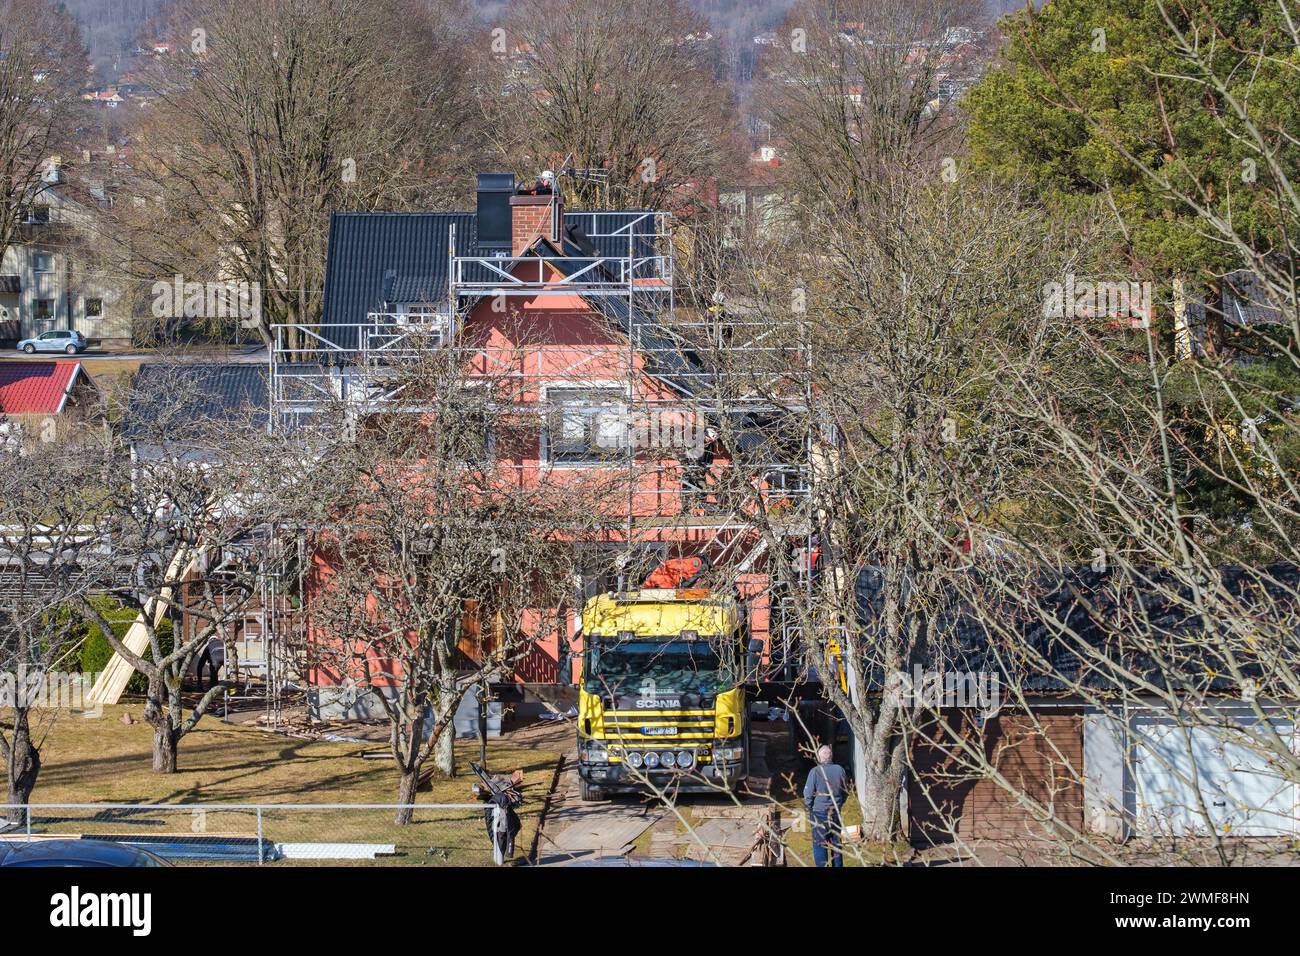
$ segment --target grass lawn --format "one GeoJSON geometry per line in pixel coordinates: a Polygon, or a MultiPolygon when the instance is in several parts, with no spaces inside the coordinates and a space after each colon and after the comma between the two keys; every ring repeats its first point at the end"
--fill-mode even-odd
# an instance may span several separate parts
{"type": "MultiPolygon", "coordinates": [[[[398,776],[391,760],[359,758],[360,751],[383,749],[385,745],[303,740],[261,731],[251,724],[227,724],[208,716],[179,744],[177,774],[154,774],[151,769],[152,730],[142,720],[139,702],[105,708],[100,720],[61,711],[50,724],[42,749],[43,765],[32,803],[257,804],[390,804],[396,801],[398,776]],[[121,716],[129,711],[137,722],[125,726],[121,716]]],[[[396,827],[391,810],[284,810],[263,812],[263,839],[276,843],[365,842],[397,845],[399,855],[387,862],[490,864],[490,849],[480,809],[417,811],[415,825],[396,827]]],[[[117,835],[123,833],[233,835],[256,835],[256,817],[253,813],[213,810],[202,813],[190,810],[133,812],[36,811],[38,824],[48,832],[117,835]]],[[[496,773],[522,768],[525,775],[516,860],[528,852],[558,759],[568,741],[545,729],[528,728],[489,742],[488,763],[496,773]]],[[[472,804],[470,760],[478,757],[476,741],[457,742],[458,778],[433,780],[419,795],[419,804],[472,804]]]]}
{"type": "Polygon", "coordinates": [[[115,377],[133,375],[138,369],[141,364],[141,360],[127,359],[108,359],[89,357],[83,354],[80,360],[83,366],[83,370],[100,384],[104,384],[115,377]]]}

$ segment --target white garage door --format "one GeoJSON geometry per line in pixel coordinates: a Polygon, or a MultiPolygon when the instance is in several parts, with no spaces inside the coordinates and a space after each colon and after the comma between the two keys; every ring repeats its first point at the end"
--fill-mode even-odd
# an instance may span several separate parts
{"type": "MultiPolygon", "coordinates": [[[[1137,830],[1139,836],[1193,835],[1206,833],[1211,827],[1221,834],[1235,836],[1296,835],[1297,831],[1297,787],[1278,770],[1270,767],[1262,748],[1237,733],[1204,728],[1183,728],[1167,717],[1138,717],[1133,724],[1137,830]]],[[[1278,720],[1273,724],[1284,741],[1295,744],[1293,724],[1278,720]]],[[[1238,717],[1239,722],[1253,721],[1253,717],[1238,717]]]]}

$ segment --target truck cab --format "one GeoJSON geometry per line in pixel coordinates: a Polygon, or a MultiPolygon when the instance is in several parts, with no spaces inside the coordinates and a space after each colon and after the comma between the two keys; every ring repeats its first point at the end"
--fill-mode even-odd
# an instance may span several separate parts
{"type": "Polygon", "coordinates": [[[663,791],[680,792],[728,791],[749,776],[749,736],[745,676],[751,670],[753,651],[746,639],[743,611],[734,597],[702,588],[651,588],[602,594],[588,600],[583,611],[584,642],[577,725],[581,797],[596,801],[611,793],[663,791]]]}

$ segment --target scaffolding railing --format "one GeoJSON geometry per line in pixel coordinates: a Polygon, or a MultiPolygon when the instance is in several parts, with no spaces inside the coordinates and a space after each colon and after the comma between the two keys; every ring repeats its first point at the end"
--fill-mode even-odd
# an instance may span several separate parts
{"type": "Polygon", "coordinates": [[[449,311],[430,314],[418,314],[387,312],[369,312],[367,322],[358,329],[361,359],[366,363],[377,366],[419,358],[430,350],[442,347],[455,339],[455,316],[449,311]]]}
{"type": "MultiPolygon", "coordinates": [[[[445,305],[430,314],[371,312],[361,324],[315,328],[299,325],[276,326],[271,355],[272,405],[284,415],[297,415],[331,405],[356,412],[423,410],[404,390],[403,373],[433,349],[464,348],[468,377],[509,382],[512,395],[493,408],[505,415],[546,409],[548,388],[616,390],[621,396],[618,410],[634,428],[637,417],[682,415],[699,425],[739,414],[754,417],[738,427],[754,429],[761,420],[807,409],[807,396],[800,376],[807,358],[803,334],[787,334],[757,312],[719,308],[676,314],[672,222],[668,213],[618,214],[571,211],[564,220],[587,236],[580,255],[483,255],[480,250],[461,247],[453,227],[447,252],[445,305]],[[583,297],[622,326],[627,346],[584,351],[580,345],[549,341],[542,310],[527,329],[537,341],[496,348],[481,342],[460,342],[467,313],[486,298],[583,297]],[[645,389],[641,378],[648,375],[660,384],[645,389]]],[[[585,461],[554,461],[546,454],[548,419],[542,417],[538,460],[514,467],[618,469],[627,477],[626,503],[620,523],[627,538],[662,539],[674,520],[696,534],[751,534],[754,514],[734,514],[722,476],[731,463],[670,448],[640,446],[628,436],[585,461]]],[[[749,454],[759,494],[753,507],[807,508],[809,437],[772,444],[768,460],[749,454]]],[[[562,249],[574,251],[567,237],[562,249]]]]}
{"type": "Polygon", "coordinates": [[[457,256],[452,259],[452,285],[456,297],[577,295],[628,296],[630,286],[644,292],[669,292],[671,287],[671,257],[660,254],[626,257],[622,256],[571,257],[539,256],[500,257],[484,256],[457,256]]]}

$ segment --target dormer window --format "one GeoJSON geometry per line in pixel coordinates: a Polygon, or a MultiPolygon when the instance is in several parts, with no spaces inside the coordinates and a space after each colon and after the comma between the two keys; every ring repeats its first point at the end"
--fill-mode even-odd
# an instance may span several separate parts
{"type": "Polygon", "coordinates": [[[397,305],[396,318],[397,324],[403,326],[417,326],[422,328],[429,337],[427,345],[436,346],[443,345],[449,336],[451,314],[448,306],[429,303],[406,303],[397,305]]]}

